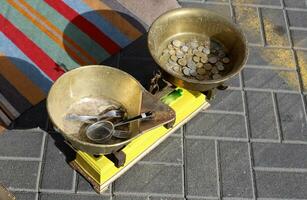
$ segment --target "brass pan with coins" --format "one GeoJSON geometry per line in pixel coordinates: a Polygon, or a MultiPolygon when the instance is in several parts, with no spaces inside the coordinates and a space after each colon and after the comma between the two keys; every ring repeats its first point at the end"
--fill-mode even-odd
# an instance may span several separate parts
{"type": "Polygon", "coordinates": [[[246,39],[243,33],[237,26],[226,19],[214,13],[201,8],[178,8],[165,13],[156,19],[150,27],[148,35],[148,48],[153,58],[163,71],[163,79],[176,86],[182,87],[190,90],[203,91],[207,91],[222,85],[225,81],[239,73],[242,69],[246,61],[248,52],[246,39]],[[193,42],[199,43],[194,47],[193,42]]]}

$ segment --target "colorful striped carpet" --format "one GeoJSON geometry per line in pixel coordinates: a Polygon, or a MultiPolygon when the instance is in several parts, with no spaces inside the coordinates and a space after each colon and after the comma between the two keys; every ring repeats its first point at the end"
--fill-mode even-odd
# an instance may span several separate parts
{"type": "Polygon", "coordinates": [[[160,1],[141,0],[45,0],[3,0],[0,4],[0,124],[7,126],[23,112],[44,99],[53,82],[67,70],[90,64],[98,64],[119,51],[142,35],[155,17],[167,10],[178,6],[175,0],[160,1]]]}

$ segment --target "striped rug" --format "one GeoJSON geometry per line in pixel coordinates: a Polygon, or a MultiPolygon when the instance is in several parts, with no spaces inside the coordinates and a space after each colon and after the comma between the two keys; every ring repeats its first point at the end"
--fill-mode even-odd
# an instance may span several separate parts
{"type": "Polygon", "coordinates": [[[44,99],[53,82],[66,71],[83,65],[97,64],[114,54],[141,36],[147,29],[153,19],[167,10],[178,6],[175,0],[156,1],[148,0],[3,0],[0,4],[0,125],[7,126],[23,112],[44,99]]]}

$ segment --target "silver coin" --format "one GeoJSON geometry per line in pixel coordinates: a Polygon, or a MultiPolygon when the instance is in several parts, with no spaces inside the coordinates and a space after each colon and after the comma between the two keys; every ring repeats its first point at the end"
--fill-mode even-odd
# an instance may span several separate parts
{"type": "Polygon", "coordinates": [[[196,70],[198,74],[202,75],[206,74],[206,70],[203,68],[199,68],[196,70]]]}
{"type": "Polygon", "coordinates": [[[195,69],[191,69],[190,71],[190,75],[195,77],[197,74],[196,70],[195,69]]]}
{"type": "Polygon", "coordinates": [[[214,74],[218,74],[219,72],[219,70],[215,67],[214,66],[211,70],[212,73],[214,74]]]}
{"type": "Polygon", "coordinates": [[[215,64],[216,66],[219,71],[223,71],[224,69],[224,64],[221,62],[219,61],[215,64]]]}
{"type": "Polygon", "coordinates": [[[191,69],[196,69],[196,63],[191,60],[188,60],[187,63],[187,67],[191,69]]]}
{"type": "Polygon", "coordinates": [[[226,64],[230,62],[230,59],[228,57],[224,57],[222,60],[222,62],[226,64]]]}
{"type": "Polygon", "coordinates": [[[192,41],[190,44],[190,46],[194,49],[195,49],[199,46],[197,41],[192,41]]]}
{"type": "Polygon", "coordinates": [[[200,46],[196,49],[201,52],[204,48],[204,46],[200,46]]]}
{"type": "Polygon", "coordinates": [[[190,76],[190,69],[186,67],[183,67],[182,70],[183,74],[187,76],[190,76]]]}
{"type": "Polygon", "coordinates": [[[209,70],[213,69],[212,68],[212,65],[208,63],[204,64],[204,69],[209,70]]]}
{"type": "Polygon", "coordinates": [[[181,47],[181,51],[186,52],[188,52],[189,48],[188,46],[184,45],[181,47]]]}
{"type": "Polygon", "coordinates": [[[182,42],[178,40],[173,40],[172,43],[175,47],[180,47],[182,44],[182,42]]]}
{"type": "Polygon", "coordinates": [[[208,54],[206,55],[210,54],[210,49],[208,48],[204,48],[203,51],[203,53],[208,54]]]}
{"type": "Polygon", "coordinates": [[[183,58],[184,57],[184,53],[182,51],[178,50],[177,52],[176,50],[176,54],[177,58],[183,58]]]}
{"type": "Polygon", "coordinates": [[[209,57],[208,60],[209,62],[213,64],[217,62],[218,60],[216,56],[211,56],[213,57],[209,57]]]}

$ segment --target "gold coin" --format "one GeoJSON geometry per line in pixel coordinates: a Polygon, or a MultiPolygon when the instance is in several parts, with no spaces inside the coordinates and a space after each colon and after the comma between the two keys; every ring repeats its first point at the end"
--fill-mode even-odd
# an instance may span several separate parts
{"type": "Polygon", "coordinates": [[[208,57],[206,55],[205,57],[201,57],[201,62],[203,63],[207,63],[208,61],[208,57]]]}
{"type": "Polygon", "coordinates": [[[179,59],[178,60],[178,65],[179,63],[182,67],[183,66],[187,65],[187,60],[185,58],[181,58],[179,59]]]}
{"type": "Polygon", "coordinates": [[[200,61],[200,57],[197,56],[193,56],[193,61],[194,61],[198,63],[200,61]]]}
{"type": "Polygon", "coordinates": [[[225,63],[226,64],[230,62],[230,59],[228,57],[224,57],[222,60],[224,64],[225,63]]]}
{"type": "Polygon", "coordinates": [[[208,63],[204,64],[204,69],[209,70],[213,69],[212,68],[212,65],[208,63]]]}
{"type": "Polygon", "coordinates": [[[182,42],[178,40],[173,40],[172,43],[175,47],[180,47],[182,44],[182,42]]]}
{"type": "Polygon", "coordinates": [[[203,68],[198,68],[197,71],[198,74],[202,75],[206,74],[206,70],[203,68]]]}
{"type": "Polygon", "coordinates": [[[169,52],[170,55],[175,55],[176,53],[177,52],[173,49],[172,48],[169,52]]]}
{"type": "Polygon", "coordinates": [[[172,61],[176,62],[178,59],[176,56],[177,55],[173,55],[170,57],[172,61]]]}
{"type": "Polygon", "coordinates": [[[203,63],[200,62],[196,64],[196,68],[202,68],[203,67],[203,63]]]}
{"type": "Polygon", "coordinates": [[[214,66],[211,70],[212,73],[214,74],[218,74],[219,72],[219,70],[215,67],[214,66]]]}
{"type": "Polygon", "coordinates": [[[170,50],[173,49],[173,45],[172,44],[168,44],[167,48],[170,50]]]}

